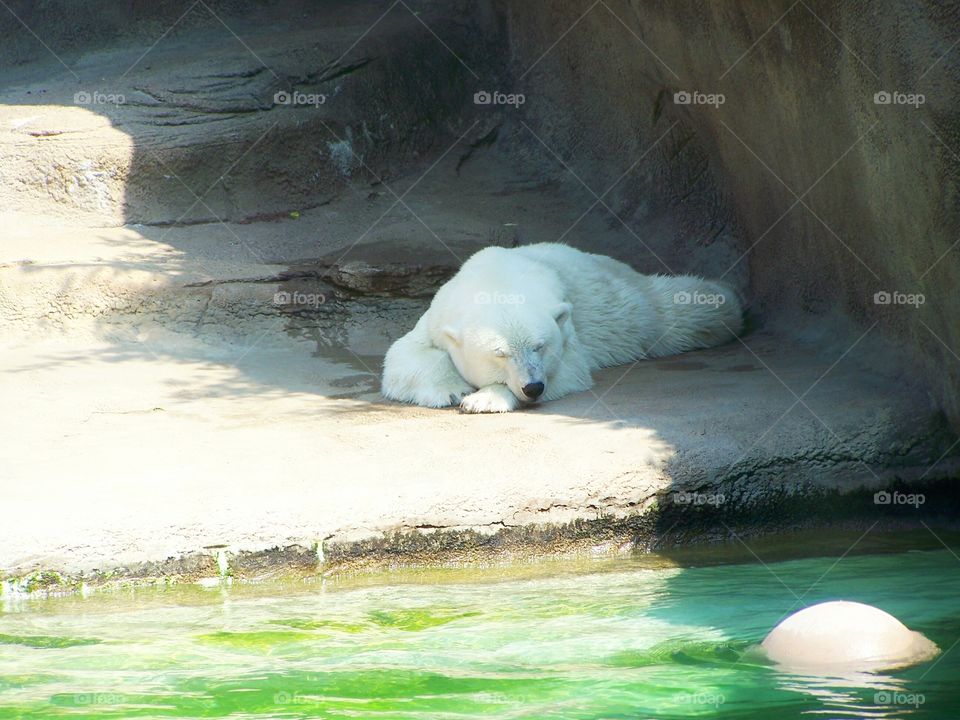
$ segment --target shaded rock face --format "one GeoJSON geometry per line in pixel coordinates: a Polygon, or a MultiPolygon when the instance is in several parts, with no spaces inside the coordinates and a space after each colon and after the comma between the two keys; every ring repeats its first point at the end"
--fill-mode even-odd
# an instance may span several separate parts
{"type": "Polygon", "coordinates": [[[385,12],[381,2],[320,2],[212,2],[183,7],[178,2],[136,3],[118,9],[107,3],[14,3],[13,9],[28,27],[38,27],[62,65],[8,13],[0,19],[0,61],[6,68],[3,103],[59,105],[58,116],[31,119],[7,140],[2,155],[9,179],[0,189],[3,203],[36,212],[38,196],[70,210],[96,211],[113,221],[166,227],[195,225],[225,220],[251,224],[286,217],[289,212],[324,206],[357,184],[393,176],[428,155],[468,95],[463,64],[424,29],[427,22],[473,62],[478,33],[465,23],[454,22],[458,9],[425,7],[423,17],[406,10],[385,12]],[[30,72],[30,63],[48,63],[45,77],[30,72]],[[101,19],[89,9],[104,6],[101,19]]]}
{"type": "MultiPolygon", "coordinates": [[[[10,96],[10,102],[63,104],[74,114],[21,129],[7,152],[18,172],[0,186],[3,202],[31,210],[52,197],[68,211],[94,209],[115,221],[168,227],[229,221],[257,224],[326,205],[353,193],[385,195],[378,181],[425,169],[463,133],[456,175],[465,181],[487,157],[501,164],[503,193],[530,198],[563,182],[574,186],[612,228],[628,230],[625,244],[591,232],[520,237],[521,242],[562,240],[625,260],[642,272],[695,272],[728,280],[747,292],[754,314],[771,329],[802,334],[840,355],[865,333],[901,352],[900,366],[926,385],[955,428],[960,425],[960,325],[956,324],[960,257],[957,181],[960,174],[960,46],[960,9],[939,3],[771,1],[750,4],[646,1],[488,0],[481,2],[292,2],[211,1],[188,12],[178,3],[19,2],[0,14],[0,55],[13,83],[48,95],[10,96]],[[78,107],[44,85],[58,73],[82,90],[115,90],[128,96],[123,106],[78,107]],[[331,98],[314,108],[278,104],[277,93],[294,89],[331,98]],[[475,104],[477,90],[524,97],[523,103],[475,104]],[[113,55],[111,48],[137,41],[145,49],[162,37],[146,57],[113,55]],[[38,73],[30,64],[46,58],[55,72],[38,73]],[[233,44],[223,20],[249,45],[233,44]],[[111,133],[129,137],[128,147],[116,145],[111,133]],[[102,148],[88,168],[88,147],[102,148]],[[106,73],[113,79],[103,88],[94,81],[106,73]],[[22,23],[39,32],[44,44],[23,29],[22,23]],[[66,61],[55,65],[47,46],[66,61]]],[[[447,275],[386,268],[372,250],[336,273],[335,281],[354,291],[422,296],[447,275]]],[[[337,249],[354,243],[357,233],[322,228],[323,241],[337,249]]],[[[497,235],[477,228],[465,240],[497,245],[497,235]]],[[[469,217],[448,223],[454,239],[469,217]]],[[[435,248],[436,238],[410,241],[435,248]]],[[[287,257],[271,250],[264,261],[287,257]]]]}
{"type": "MultiPolygon", "coordinates": [[[[500,1],[496,5],[508,32],[511,82],[502,91],[524,93],[523,120],[599,194],[646,152],[647,156],[604,198],[628,223],[652,230],[644,239],[655,249],[664,242],[696,255],[712,242],[728,242],[745,255],[728,273],[748,272],[754,309],[769,323],[786,327],[829,327],[838,315],[852,320],[858,329],[838,341],[842,351],[869,329],[903,351],[907,366],[924,380],[956,428],[960,422],[960,293],[960,221],[956,187],[960,176],[960,49],[952,47],[960,33],[960,10],[956,6],[886,2],[767,2],[750,4],[646,1],[588,3],[500,1]]],[[[660,265],[639,242],[630,261],[646,269],[660,265]]]]}

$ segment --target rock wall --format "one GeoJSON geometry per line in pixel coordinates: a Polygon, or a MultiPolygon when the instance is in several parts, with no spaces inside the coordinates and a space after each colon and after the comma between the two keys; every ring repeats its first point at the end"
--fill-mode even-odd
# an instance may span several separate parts
{"type": "MultiPolygon", "coordinates": [[[[922,379],[955,428],[960,428],[960,232],[956,186],[960,175],[960,7],[955,3],[914,3],[889,0],[712,2],[693,0],[487,0],[477,3],[410,0],[402,6],[367,2],[286,3],[219,0],[186,15],[178,2],[114,4],[53,0],[37,3],[16,0],[0,17],[0,56],[16,81],[36,82],[29,62],[48,57],[51,47],[86,81],[89,49],[111,47],[122,36],[152,43],[172,26],[152,58],[189,29],[211,27],[223,43],[222,17],[245,33],[296,16],[301,27],[338,28],[335,49],[365,37],[360,49],[376,58],[390,38],[422,33],[397,78],[375,62],[354,82],[396,91],[354,93],[368,105],[352,109],[348,120],[360,126],[382,106],[403,106],[395,155],[377,163],[382,146],[363,148],[369,163],[400,173],[446,143],[431,142],[479,113],[470,101],[475,89],[524,93],[525,104],[505,111],[495,149],[509,162],[540,162],[546,173],[568,174],[567,166],[627,224],[637,241],[628,247],[595,247],[630,261],[642,271],[694,271],[727,278],[748,292],[758,322],[808,336],[842,355],[857,341],[884,344],[898,354],[904,371],[922,379]],[[435,51],[435,66],[420,57],[435,51]],[[409,108],[396,99],[412,97],[409,108]]],[[[280,169],[242,198],[261,217],[324,202],[341,186],[332,181],[291,192],[288,179],[310,178],[310,156],[285,137],[275,152],[288,152],[280,169]]],[[[293,47],[275,43],[259,49],[285,82],[311,76],[334,51],[322,51],[315,62],[293,47]]],[[[137,182],[152,189],[157,172],[146,154],[136,157],[126,197],[128,221],[167,220],[162,212],[137,212],[137,182]]],[[[249,102],[236,117],[264,115],[274,88],[269,84],[249,102]]],[[[228,202],[213,196],[210,203],[228,218],[228,202]]],[[[198,162],[175,166],[186,178],[198,162]]],[[[238,44],[238,51],[250,64],[257,60],[238,44]]]]}
{"type": "MultiPolygon", "coordinates": [[[[960,293],[960,220],[956,195],[960,171],[960,5],[939,3],[771,1],[748,3],[643,0],[590,2],[498,0],[496,7],[509,38],[510,90],[527,95],[521,112],[546,145],[561,149],[586,183],[600,193],[645,152],[649,153],[606,199],[639,230],[650,230],[652,247],[675,246],[673,255],[694,254],[721,238],[745,256],[728,273],[748,272],[754,311],[765,321],[788,329],[853,327],[838,337],[823,332],[822,341],[836,340],[838,355],[867,330],[870,342],[881,339],[900,352],[904,366],[922,377],[955,427],[960,426],[960,293]],[[670,225],[653,221],[666,213],[675,219],[670,225]]],[[[650,263],[649,251],[638,244],[633,255],[638,266],[650,263]]]]}

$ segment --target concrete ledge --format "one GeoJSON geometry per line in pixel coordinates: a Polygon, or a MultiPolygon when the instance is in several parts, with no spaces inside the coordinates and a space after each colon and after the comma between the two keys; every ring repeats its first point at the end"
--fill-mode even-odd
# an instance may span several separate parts
{"type": "MultiPolygon", "coordinates": [[[[369,566],[564,552],[615,552],[661,542],[692,541],[722,537],[724,524],[759,531],[877,516],[872,493],[900,482],[901,493],[920,493],[928,480],[955,477],[960,466],[949,430],[927,397],[909,385],[863,367],[874,359],[867,346],[826,355],[822,347],[758,332],[723,348],[601,371],[594,390],[505,416],[477,416],[387,404],[377,394],[378,359],[291,336],[281,327],[253,326],[227,344],[161,336],[130,345],[82,340],[16,341],[5,355],[0,391],[16,411],[0,417],[0,434],[19,440],[0,449],[5,485],[0,564],[2,577],[35,587],[168,579],[255,578],[277,572],[313,573],[369,566]]],[[[933,513],[951,505],[941,502],[920,508],[933,513]]]]}
{"type": "MultiPolygon", "coordinates": [[[[562,525],[524,526],[495,530],[420,529],[388,532],[365,540],[317,543],[312,547],[292,545],[251,552],[216,546],[159,562],[139,563],[106,571],[68,572],[46,569],[0,577],[0,598],[50,596],[185,584],[213,587],[223,584],[258,584],[335,578],[354,578],[408,569],[519,567],[533,561],[615,558],[638,552],[654,552],[662,564],[669,555],[697,557],[697,546],[710,547],[708,559],[748,552],[760,534],[765,548],[798,542],[786,555],[803,557],[811,539],[821,540],[825,533],[870,538],[864,545],[881,552],[884,534],[915,531],[934,547],[939,532],[957,531],[960,497],[955,478],[909,488],[909,494],[924,496],[922,507],[875,504],[874,494],[863,490],[851,493],[821,492],[795,500],[733,510],[694,508],[669,501],[640,514],[619,519],[578,520],[562,525]]],[[[858,543],[844,545],[839,551],[853,551],[858,543]]],[[[908,492],[891,485],[890,494],[908,492]]]]}
{"type": "MultiPolygon", "coordinates": [[[[421,16],[403,6],[374,28],[379,3],[327,3],[305,23],[285,5],[240,14],[235,30],[263,51],[256,57],[224,37],[224,27],[194,19],[140,62],[144,43],[129,37],[77,49],[77,82],[50,74],[53,59],[7,63],[0,99],[0,162],[13,181],[0,184],[5,242],[0,250],[0,398],[1,576],[9,593],[53,592],[144,583],[257,581],[278,574],[309,576],[375,567],[582,553],[601,554],[817,525],[919,522],[958,510],[948,480],[960,474],[960,452],[940,410],[951,408],[950,375],[911,370],[894,352],[943,356],[920,323],[936,332],[951,305],[942,262],[956,238],[932,233],[914,259],[900,234],[924,216],[929,227],[948,228],[938,174],[900,225],[870,208],[845,206],[848,187],[866,187],[870,198],[895,197],[905,186],[899,174],[869,171],[874,186],[849,182],[857,166],[890,168],[886,142],[851,124],[830,138],[794,130],[823,123],[820,111],[767,123],[752,102],[730,102],[730,129],[754,128],[758,155],[705,117],[662,102],[673,82],[648,73],[655,65],[611,14],[598,9],[547,58],[529,77],[532,103],[522,112],[474,105],[472,92],[510,80],[493,72],[506,57],[538,56],[550,45],[523,41],[565,21],[566,6],[544,16],[509,3],[488,13],[433,2],[421,16]],[[386,404],[377,392],[381,358],[389,343],[412,326],[433,288],[474,248],[559,239],[629,261],[639,270],[721,274],[746,292],[751,280],[777,321],[722,348],[602,371],[593,390],[511,415],[480,417],[386,404]],[[816,177],[857,146],[812,200],[865,257],[882,247],[889,278],[930,293],[926,316],[870,304],[878,288],[808,214],[780,215],[791,203],[756,158],[777,157],[789,179],[816,177]],[[629,71],[580,73],[598,38],[629,71]],[[274,93],[292,86],[337,98],[322,107],[287,107],[274,93]],[[130,103],[93,107],[73,99],[77,89],[129,94],[130,103]],[[278,307],[275,293],[294,291],[330,298],[312,310],[278,307]],[[580,183],[611,188],[602,209],[580,183]],[[133,68],[116,87],[99,87],[119,67],[133,68]],[[796,138],[822,137],[811,152],[796,152],[796,138]],[[873,498],[882,489],[897,491],[887,507],[873,498]],[[745,258],[780,220],[786,223],[745,258]]],[[[888,137],[907,137],[903,158],[925,157],[932,139],[900,119],[888,137]]],[[[715,77],[715,61],[690,53],[684,64],[707,62],[693,77],[715,77]]],[[[835,105],[839,112],[862,94],[857,79],[835,105]]],[[[46,11],[36,18],[72,34],[74,25],[46,11]]],[[[655,24],[677,38],[682,26],[666,15],[655,24]]],[[[756,44],[739,23],[731,47],[756,44]]],[[[796,55],[770,78],[793,78],[796,55]]],[[[825,37],[816,20],[801,12],[808,30],[825,37]]],[[[773,116],[794,104],[766,104],[773,116]]],[[[19,60],[22,47],[0,51],[19,60]]]]}

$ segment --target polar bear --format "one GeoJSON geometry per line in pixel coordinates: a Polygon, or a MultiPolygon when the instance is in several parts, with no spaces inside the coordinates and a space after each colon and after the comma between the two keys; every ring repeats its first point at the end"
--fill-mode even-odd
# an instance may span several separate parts
{"type": "Polygon", "coordinates": [[[930,660],[941,652],[938,646],[919,632],[911,631],[896,618],[876,607],[857,602],[843,601],[828,601],[802,609],[781,622],[770,632],[761,645],[768,657],[783,668],[809,674],[829,674],[834,676],[843,672],[875,672],[900,668],[930,660]]]}
{"type": "Polygon", "coordinates": [[[488,247],[472,255],[453,278],[442,286],[414,329],[391,345],[383,363],[382,392],[388,399],[436,408],[459,404],[464,413],[510,412],[525,404],[554,399],[592,387],[592,370],[717,345],[733,339],[742,328],[742,307],[736,294],[729,286],[693,276],[642,275],[620,261],[555,243],[541,243],[514,248],[488,247]]]}

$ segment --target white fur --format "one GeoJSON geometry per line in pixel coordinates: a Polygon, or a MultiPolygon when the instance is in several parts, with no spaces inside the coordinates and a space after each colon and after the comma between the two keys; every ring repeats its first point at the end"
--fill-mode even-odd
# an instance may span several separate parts
{"type": "Polygon", "coordinates": [[[938,646],[921,634],[910,630],[893,616],[878,608],[857,602],[843,601],[827,601],[805,608],[793,614],[776,626],[763,641],[762,646],[770,659],[786,669],[813,675],[826,674],[836,675],[848,672],[874,672],[904,667],[929,660],[940,653],[938,646]]]}
{"type": "Polygon", "coordinates": [[[546,386],[540,400],[551,400],[592,386],[591,372],[595,369],[717,345],[732,339],[741,330],[742,310],[737,294],[727,285],[693,276],[642,275],[610,257],[586,253],[562,244],[544,243],[509,249],[493,247],[476,252],[440,290],[413,330],[393,344],[385,357],[382,390],[387,398],[433,408],[459,404],[465,412],[508,412],[531,400],[522,389],[541,382],[546,386]]]}

